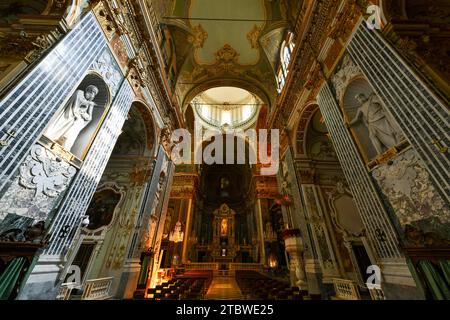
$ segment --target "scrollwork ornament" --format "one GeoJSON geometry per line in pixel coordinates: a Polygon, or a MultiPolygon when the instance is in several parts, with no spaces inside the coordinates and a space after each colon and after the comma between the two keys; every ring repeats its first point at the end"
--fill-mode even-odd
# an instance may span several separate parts
{"type": "Polygon", "coordinates": [[[76,169],[65,161],[63,161],[48,150],[38,144],[32,147],[29,155],[20,168],[20,185],[26,188],[35,190],[35,198],[41,196],[46,196],[52,198],[59,196],[65,190],[76,173],[76,169]]]}

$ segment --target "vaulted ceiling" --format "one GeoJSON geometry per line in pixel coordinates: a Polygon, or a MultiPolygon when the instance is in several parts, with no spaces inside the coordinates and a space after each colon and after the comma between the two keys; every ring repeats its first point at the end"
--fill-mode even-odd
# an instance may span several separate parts
{"type": "Polygon", "coordinates": [[[259,96],[268,105],[272,104],[276,95],[276,82],[275,71],[279,62],[278,55],[279,49],[286,31],[289,26],[289,0],[158,0],[156,5],[157,10],[170,38],[176,58],[176,68],[173,73],[176,93],[180,103],[184,108],[196,96],[203,91],[212,87],[223,86],[236,86],[247,90],[259,96]]]}

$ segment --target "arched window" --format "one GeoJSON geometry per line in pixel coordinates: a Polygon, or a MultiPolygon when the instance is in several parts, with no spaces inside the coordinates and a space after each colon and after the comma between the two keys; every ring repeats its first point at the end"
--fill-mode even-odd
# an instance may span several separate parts
{"type": "Polygon", "coordinates": [[[293,33],[289,32],[286,37],[286,40],[282,43],[280,51],[280,64],[277,75],[278,79],[278,91],[281,92],[285,84],[289,71],[289,67],[291,60],[292,54],[295,47],[293,40],[293,33]]]}

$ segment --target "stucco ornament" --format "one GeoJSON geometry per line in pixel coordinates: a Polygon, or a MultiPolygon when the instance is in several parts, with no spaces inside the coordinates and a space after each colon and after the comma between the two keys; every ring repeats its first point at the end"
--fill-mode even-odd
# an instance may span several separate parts
{"type": "Polygon", "coordinates": [[[336,73],[332,79],[336,93],[336,97],[337,97],[339,101],[344,94],[347,87],[352,80],[356,77],[362,75],[360,68],[353,62],[349,55],[344,57],[340,70],[336,73]]]}
{"type": "Polygon", "coordinates": [[[103,54],[98,58],[98,60],[93,63],[91,69],[99,73],[102,77],[109,87],[113,95],[117,92],[121,84],[122,76],[115,63],[114,59],[111,55],[108,50],[105,50],[103,54]]]}
{"type": "Polygon", "coordinates": [[[40,196],[57,197],[65,190],[76,173],[76,169],[56,156],[48,150],[39,145],[33,146],[29,155],[20,168],[20,183],[23,187],[35,190],[35,198],[40,196]]]}

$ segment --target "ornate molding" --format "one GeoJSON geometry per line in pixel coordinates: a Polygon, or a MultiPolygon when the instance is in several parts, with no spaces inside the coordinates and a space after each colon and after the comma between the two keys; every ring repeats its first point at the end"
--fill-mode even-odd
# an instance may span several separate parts
{"type": "Polygon", "coordinates": [[[123,77],[119,70],[116,66],[116,62],[114,57],[110,53],[109,49],[106,49],[98,59],[92,64],[91,70],[98,72],[102,77],[109,87],[113,96],[115,95],[119,88],[123,77]]]}
{"type": "Polygon", "coordinates": [[[23,187],[35,190],[35,197],[44,196],[54,198],[58,196],[66,190],[77,171],[75,168],[40,145],[34,145],[31,150],[30,153],[20,168],[20,183],[23,187]]]}
{"type": "Polygon", "coordinates": [[[199,176],[195,173],[178,173],[175,174],[171,190],[170,197],[174,199],[190,199],[194,198],[197,192],[198,185],[199,181],[199,176]]]}
{"type": "Polygon", "coordinates": [[[194,27],[193,30],[193,35],[188,37],[188,41],[193,44],[194,48],[203,48],[204,44],[208,37],[208,33],[204,30],[201,24],[198,24],[200,25],[194,27]]]}
{"type": "Polygon", "coordinates": [[[333,76],[331,80],[334,86],[334,87],[336,93],[336,97],[340,102],[345,92],[346,89],[350,83],[355,77],[363,75],[361,70],[352,60],[348,54],[343,59],[342,64],[338,72],[333,76]]]}
{"type": "Polygon", "coordinates": [[[260,45],[259,44],[259,40],[261,33],[261,28],[256,25],[254,25],[253,29],[247,34],[247,38],[251,45],[252,49],[259,49],[260,45]]]}

